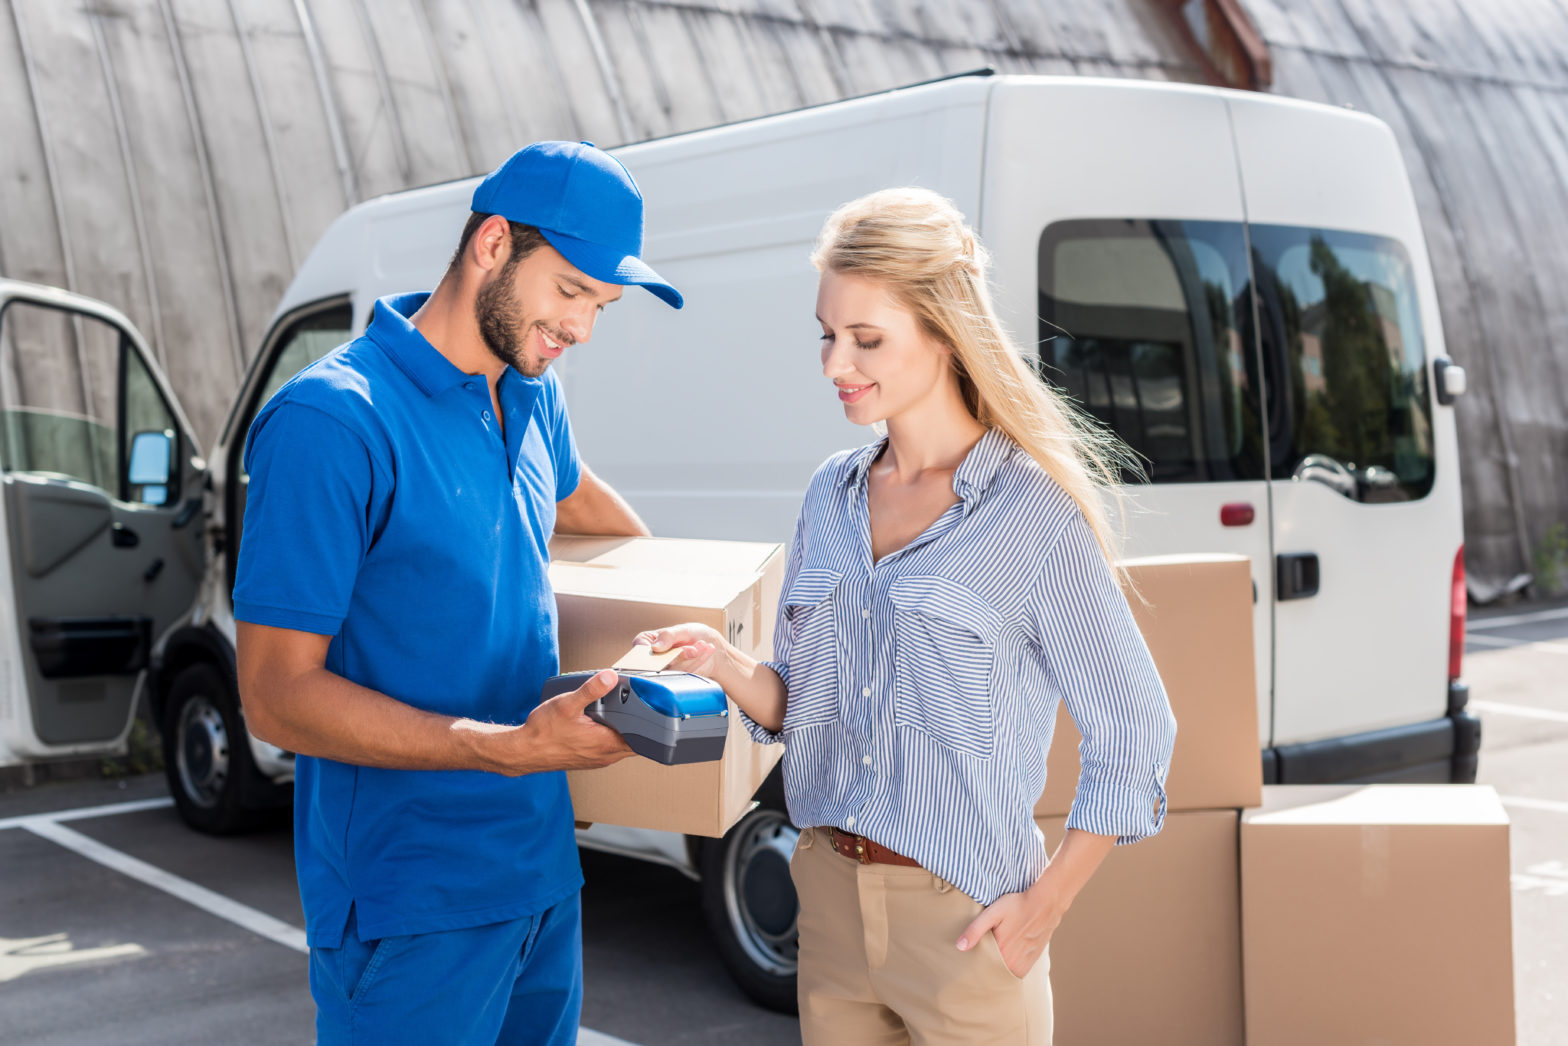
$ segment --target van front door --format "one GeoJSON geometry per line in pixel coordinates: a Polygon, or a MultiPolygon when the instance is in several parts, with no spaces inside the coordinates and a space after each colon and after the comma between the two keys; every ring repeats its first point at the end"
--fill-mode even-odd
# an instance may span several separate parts
{"type": "Polygon", "coordinates": [[[189,428],[131,325],[106,305],[46,288],[4,282],[0,287],[0,468],[9,620],[0,623],[7,687],[18,699],[9,717],[0,717],[0,749],[12,761],[107,750],[123,742],[131,722],[136,687],[156,637],[189,609],[205,562],[201,540],[201,474],[189,428]]]}
{"type": "Polygon", "coordinates": [[[997,85],[990,120],[981,231],[994,256],[1000,302],[1012,329],[1026,335],[1044,376],[1137,453],[1144,477],[1129,476],[1126,554],[1225,553],[1245,555],[1251,560],[1255,597],[1253,642],[1258,683],[1260,743],[1268,742],[1271,649],[1269,507],[1259,359],[1253,328],[1242,197],[1224,103],[1212,93],[1152,89],[1147,85],[1024,84],[997,85]]]}

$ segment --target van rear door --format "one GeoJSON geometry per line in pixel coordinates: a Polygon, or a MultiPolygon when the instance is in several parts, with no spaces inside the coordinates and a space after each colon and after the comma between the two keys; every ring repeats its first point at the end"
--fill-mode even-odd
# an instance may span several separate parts
{"type": "Polygon", "coordinates": [[[1044,375],[1140,454],[1149,482],[1128,486],[1132,510],[1126,521],[1127,555],[1205,552],[1247,555],[1252,563],[1256,599],[1253,636],[1258,678],[1260,742],[1268,742],[1271,662],[1269,507],[1258,356],[1253,335],[1242,198],[1224,100],[1212,91],[1130,83],[1021,81],[996,84],[989,119],[980,221],[982,235],[992,251],[1003,318],[1042,365],[1044,375]]]}
{"type": "MultiPolygon", "coordinates": [[[[1356,114],[1293,102],[1229,95],[1248,212],[1264,355],[1273,380],[1268,401],[1275,568],[1274,743],[1283,746],[1426,722],[1438,746],[1443,742],[1451,578],[1462,535],[1453,412],[1434,408],[1427,360],[1443,352],[1433,285],[1415,205],[1393,133],[1381,122],[1356,114]]],[[[1377,772],[1375,756],[1362,767],[1323,768],[1337,776],[1377,772]]],[[[1296,777],[1281,750],[1281,779],[1296,777]]],[[[1405,750],[1394,762],[1424,762],[1405,750]]],[[[1432,753],[1446,766],[1447,752],[1432,753]]]]}
{"type": "Polygon", "coordinates": [[[0,750],[16,760],[102,751],[122,741],[130,725],[135,688],[156,638],[189,608],[203,569],[202,472],[188,424],[133,326],[108,306],[49,288],[0,281],[0,477],[3,482],[4,605],[12,620],[0,622],[6,689],[21,704],[0,717],[0,750]]]}

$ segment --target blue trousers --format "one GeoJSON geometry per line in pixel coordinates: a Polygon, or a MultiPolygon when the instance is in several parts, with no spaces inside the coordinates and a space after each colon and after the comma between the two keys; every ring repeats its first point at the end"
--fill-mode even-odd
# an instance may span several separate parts
{"type": "Polygon", "coordinates": [[[317,1046],[437,1046],[442,1043],[457,1046],[576,1046],[583,989],[580,897],[575,894],[544,912],[511,921],[451,931],[360,941],[352,910],[340,948],[311,948],[310,985],[317,1008],[317,1046]]]}

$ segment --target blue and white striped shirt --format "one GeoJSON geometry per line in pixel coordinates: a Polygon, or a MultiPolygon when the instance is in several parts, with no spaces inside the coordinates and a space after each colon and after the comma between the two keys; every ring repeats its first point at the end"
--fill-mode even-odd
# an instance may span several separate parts
{"type": "MultiPolygon", "coordinates": [[[[1033,885],[1048,860],[1032,811],[1042,791],[1059,701],[1064,702],[1082,734],[1080,779],[1067,825],[1129,843],[1158,832],[1164,821],[1164,788],[1176,726],[1161,680],[1115,579],[1076,503],[1018,446],[994,428],[981,438],[954,474],[958,501],[915,541],[873,564],[867,506],[867,473],[885,441],[833,455],[812,478],[792,543],[775,634],[775,661],[765,662],[786,684],[784,783],[790,816],[797,826],[833,826],[858,833],[904,854],[983,904],[1033,885]]],[[[746,723],[759,742],[781,739],[747,718],[746,723]]]]}

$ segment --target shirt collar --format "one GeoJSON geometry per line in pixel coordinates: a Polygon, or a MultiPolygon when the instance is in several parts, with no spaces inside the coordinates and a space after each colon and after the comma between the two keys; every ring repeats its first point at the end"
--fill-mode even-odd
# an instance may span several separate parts
{"type": "MultiPolygon", "coordinates": [[[[990,428],[981,438],[966,456],[955,472],[953,485],[967,512],[984,494],[1015,448],[1015,444],[999,429],[990,428]]],[[[863,447],[853,455],[844,479],[845,485],[865,489],[870,466],[880,455],[887,442],[885,437],[863,447]]]]}
{"type": "Polygon", "coordinates": [[[1015,444],[998,428],[989,428],[955,471],[954,482],[955,493],[970,507],[983,496],[989,488],[1003,464],[1011,457],[1015,444]]]}
{"type": "Polygon", "coordinates": [[[389,295],[376,301],[366,335],[387,352],[398,366],[428,397],[434,397],[474,377],[465,373],[436,349],[413,324],[410,319],[430,296],[427,292],[389,295]]]}

